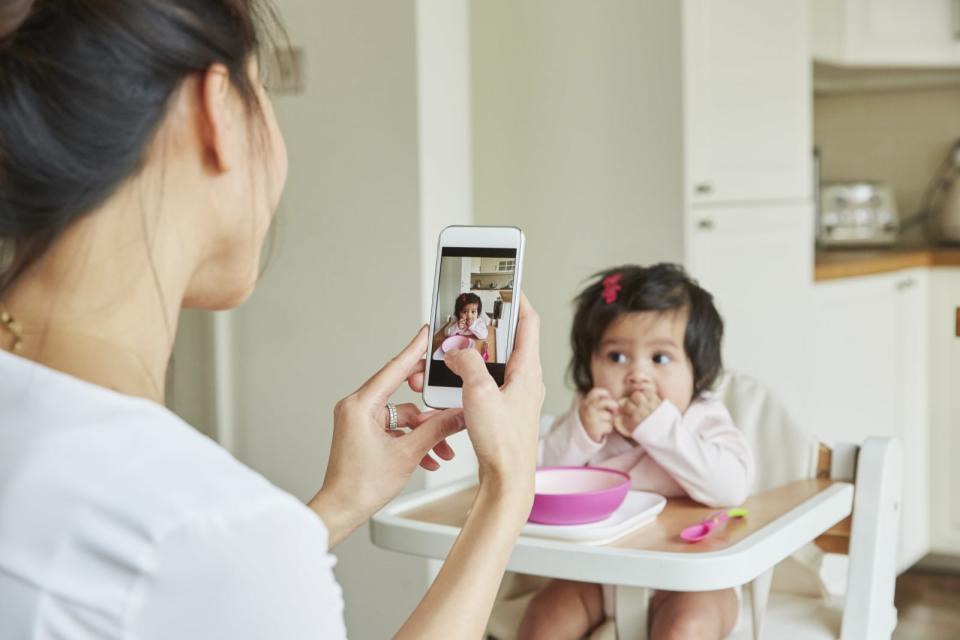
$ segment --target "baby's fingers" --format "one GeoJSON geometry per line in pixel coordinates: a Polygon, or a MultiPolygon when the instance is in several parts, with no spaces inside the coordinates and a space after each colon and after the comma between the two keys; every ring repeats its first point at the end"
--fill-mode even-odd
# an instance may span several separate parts
{"type": "Polygon", "coordinates": [[[609,398],[604,398],[598,401],[596,405],[597,408],[606,414],[611,415],[617,415],[620,411],[620,404],[611,397],[609,398]]]}
{"type": "Polygon", "coordinates": [[[613,399],[611,392],[607,389],[602,387],[595,387],[589,391],[586,397],[589,398],[606,398],[613,399]]]}
{"type": "Polygon", "coordinates": [[[655,405],[660,402],[660,398],[655,388],[651,386],[652,387],[645,387],[643,390],[643,394],[646,400],[651,403],[655,405]]]}

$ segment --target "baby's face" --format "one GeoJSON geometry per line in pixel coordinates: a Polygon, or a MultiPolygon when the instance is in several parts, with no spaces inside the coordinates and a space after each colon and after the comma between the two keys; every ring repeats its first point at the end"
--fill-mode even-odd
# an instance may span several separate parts
{"type": "Polygon", "coordinates": [[[609,326],[591,360],[591,369],[594,385],[609,390],[618,401],[638,389],[653,387],[661,399],[668,400],[683,414],[691,403],[694,383],[692,364],[683,347],[687,321],[687,312],[628,312],[619,317],[609,326]]]}
{"type": "Polygon", "coordinates": [[[477,303],[468,303],[460,310],[459,318],[467,323],[468,326],[473,324],[473,322],[477,319],[479,311],[477,303]]]}

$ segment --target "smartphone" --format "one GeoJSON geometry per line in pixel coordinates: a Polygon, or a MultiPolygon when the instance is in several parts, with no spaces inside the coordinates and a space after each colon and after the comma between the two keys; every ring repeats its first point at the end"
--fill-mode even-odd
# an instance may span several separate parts
{"type": "Polygon", "coordinates": [[[434,408],[462,408],[462,380],[447,367],[443,355],[453,349],[476,349],[484,360],[488,370],[499,385],[503,384],[506,363],[513,349],[518,318],[524,246],[524,235],[520,229],[512,227],[451,226],[444,229],[439,236],[430,321],[430,344],[427,356],[423,397],[425,404],[434,408]]]}

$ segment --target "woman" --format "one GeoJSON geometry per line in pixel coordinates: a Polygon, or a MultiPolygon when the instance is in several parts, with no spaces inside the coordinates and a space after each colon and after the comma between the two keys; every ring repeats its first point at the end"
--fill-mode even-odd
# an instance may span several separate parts
{"type": "Polygon", "coordinates": [[[0,13],[0,527],[0,638],[280,638],[343,637],[342,602],[328,551],[397,494],[418,464],[434,469],[428,450],[449,459],[445,437],[466,427],[480,462],[480,490],[464,528],[435,582],[398,633],[399,637],[480,637],[513,543],[531,507],[539,409],[543,396],[538,351],[539,320],[525,302],[505,386],[498,390],[475,350],[452,354],[446,361],[464,380],[464,411],[422,413],[413,405],[400,405],[392,422],[384,405],[403,382],[420,390],[428,335],[423,328],[405,349],[335,409],[333,443],[323,487],[306,507],[270,484],[162,408],[163,381],[181,306],[223,310],[243,302],[256,283],[260,249],[287,175],[285,148],[267,97],[259,83],[255,54],[264,34],[260,17],[273,14],[254,0],[42,0],[6,3],[0,13]]]}

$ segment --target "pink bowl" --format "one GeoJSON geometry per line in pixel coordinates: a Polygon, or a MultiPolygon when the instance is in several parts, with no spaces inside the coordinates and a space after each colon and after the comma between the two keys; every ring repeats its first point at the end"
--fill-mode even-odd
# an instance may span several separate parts
{"type": "Polygon", "coordinates": [[[472,346],[472,340],[466,336],[458,335],[453,335],[448,337],[442,342],[441,347],[442,351],[445,352],[453,350],[466,349],[472,346]]]}
{"type": "Polygon", "coordinates": [[[599,467],[541,467],[536,471],[534,504],[528,521],[543,524],[570,525],[600,521],[610,516],[624,501],[630,486],[630,478],[625,472],[599,467]]]}

